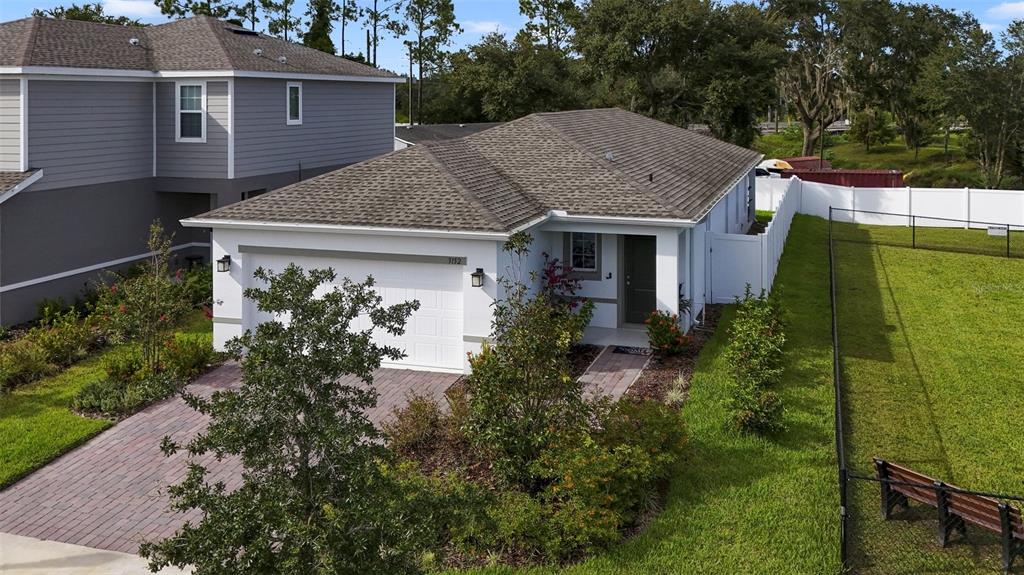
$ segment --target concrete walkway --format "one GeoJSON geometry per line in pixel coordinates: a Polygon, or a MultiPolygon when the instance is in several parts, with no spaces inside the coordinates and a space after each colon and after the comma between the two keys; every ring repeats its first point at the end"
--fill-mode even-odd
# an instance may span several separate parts
{"type": "MultiPolygon", "coordinates": [[[[101,550],[58,542],[48,541],[8,534],[0,533],[0,575],[137,575],[150,574],[146,561],[138,556],[118,552],[101,550]]],[[[182,575],[189,572],[172,567],[168,567],[158,572],[162,575],[182,575]]]]}
{"type": "MultiPolygon", "coordinates": [[[[198,519],[199,513],[179,514],[168,511],[167,486],[180,482],[185,472],[186,455],[183,451],[168,459],[158,449],[162,438],[168,434],[181,444],[194,436],[208,425],[208,419],[191,409],[179,398],[175,397],[152,406],[130,417],[0,493],[0,532],[39,539],[126,553],[136,553],[141,541],[162,539],[173,534],[185,521],[198,519]]],[[[412,392],[430,395],[442,401],[444,392],[460,375],[405,370],[381,369],[375,375],[375,384],[380,394],[379,406],[368,414],[378,424],[412,392]]],[[[192,392],[204,395],[236,385],[240,376],[238,365],[227,364],[202,377],[189,387],[192,392]]],[[[208,481],[224,480],[230,489],[240,484],[241,466],[237,459],[231,458],[218,462],[211,456],[198,459],[210,471],[208,481]]],[[[9,561],[4,556],[0,564],[9,561]]]]}
{"type": "Polygon", "coordinates": [[[649,356],[613,352],[616,346],[607,346],[598,356],[580,379],[584,386],[584,393],[593,396],[609,396],[614,400],[618,400],[637,379],[649,360],[649,356]]]}

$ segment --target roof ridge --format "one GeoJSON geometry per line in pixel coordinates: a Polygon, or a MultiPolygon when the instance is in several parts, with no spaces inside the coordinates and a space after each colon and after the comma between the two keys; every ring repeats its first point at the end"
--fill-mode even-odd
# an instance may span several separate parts
{"type": "MultiPolygon", "coordinates": [[[[679,217],[683,217],[677,208],[664,202],[660,196],[644,183],[635,179],[604,158],[600,157],[576,142],[561,129],[543,118],[540,113],[533,113],[522,119],[534,117],[545,126],[554,131],[562,140],[597,164],[605,168],[629,186],[647,196],[667,211],[679,217]]],[[[620,108],[602,108],[606,110],[620,108]]]]}
{"type": "Polygon", "coordinates": [[[444,178],[456,186],[460,193],[472,205],[483,211],[490,218],[490,222],[505,227],[505,226],[494,212],[482,203],[478,197],[470,191],[463,182],[452,173],[445,164],[434,152],[429,144],[435,144],[442,143],[447,144],[452,141],[436,141],[413,146],[413,149],[422,148],[427,158],[439,171],[444,178]]]}
{"type": "Polygon", "coordinates": [[[24,66],[29,62],[29,56],[34,46],[37,31],[41,17],[33,16],[29,18],[30,22],[27,33],[24,36],[24,43],[22,47],[19,63],[24,66]]]}
{"type": "Polygon", "coordinates": [[[234,70],[236,66],[223,42],[221,35],[213,27],[212,22],[222,23],[220,20],[211,16],[202,15],[192,17],[205,23],[209,31],[217,45],[224,59],[224,62],[228,68],[234,70]]]}

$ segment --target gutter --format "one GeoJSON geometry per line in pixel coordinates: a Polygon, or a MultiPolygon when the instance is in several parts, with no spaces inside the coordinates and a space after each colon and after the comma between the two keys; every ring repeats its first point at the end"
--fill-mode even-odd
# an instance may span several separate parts
{"type": "Polygon", "coordinates": [[[469,231],[430,229],[398,228],[325,224],[270,222],[201,218],[188,218],[179,221],[183,227],[267,231],[286,231],[394,236],[503,241],[508,239],[510,234],[503,232],[469,231]]]}

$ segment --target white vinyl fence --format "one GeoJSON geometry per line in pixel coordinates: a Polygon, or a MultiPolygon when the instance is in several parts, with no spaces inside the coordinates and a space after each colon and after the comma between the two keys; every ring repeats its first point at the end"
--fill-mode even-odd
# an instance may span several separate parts
{"type": "Polygon", "coordinates": [[[794,213],[800,213],[829,218],[830,207],[848,210],[833,212],[836,220],[865,224],[905,226],[958,227],[986,228],[991,225],[1005,225],[1014,230],[1024,230],[1024,190],[997,190],[962,188],[860,188],[801,181],[797,176],[789,179],[773,178],[756,178],[756,209],[776,212],[765,233],[754,235],[708,233],[710,272],[708,276],[708,292],[713,303],[729,303],[742,296],[747,285],[756,293],[763,289],[770,293],[794,213]]]}
{"type": "Polygon", "coordinates": [[[775,213],[764,232],[754,235],[733,234],[709,232],[707,236],[710,253],[710,298],[713,303],[731,303],[743,295],[748,284],[756,296],[762,290],[770,293],[794,214],[799,204],[799,180],[793,177],[792,180],[777,180],[787,184],[778,191],[778,203],[774,205],[775,213]]]}
{"type": "MultiPolygon", "coordinates": [[[[919,226],[946,227],[968,227],[985,228],[989,224],[1007,224],[1017,227],[1024,227],[1024,190],[997,190],[966,188],[865,188],[796,181],[800,198],[798,212],[828,218],[830,207],[863,212],[883,212],[879,214],[840,212],[834,214],[837,220],[879,225],[910,225],[911,216],[916,216],[915,223],[919,226]],[[957,222],[948,222],[943,219],[961,220],[957,222]]],[[[788,180],[759,178],[756,187],[758,209],[774,209],[780,200],[784,189],[788,188],[788,180]]]]}

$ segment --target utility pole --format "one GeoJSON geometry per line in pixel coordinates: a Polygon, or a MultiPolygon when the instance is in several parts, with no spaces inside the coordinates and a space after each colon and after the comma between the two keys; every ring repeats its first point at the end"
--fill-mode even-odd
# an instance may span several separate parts
{"type": "Polygon", "coordinates": [[[371,61],[370,53],[371,43],[370,30],[368,28],[366,31],[366,57],[365,59],[367,64],[376,64],[371,61]]]}
{"type": "Polygon", "coordinates": [[[412,97],[413,61],[413,54],[412,49],[413,43],[410,41],[405,41],[408,48],[409,65],[408,86],[408,100],[409,124],[411,129],[413,122],[413,110],[412,106],[413,102],[412,97]]]}

